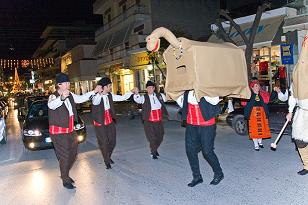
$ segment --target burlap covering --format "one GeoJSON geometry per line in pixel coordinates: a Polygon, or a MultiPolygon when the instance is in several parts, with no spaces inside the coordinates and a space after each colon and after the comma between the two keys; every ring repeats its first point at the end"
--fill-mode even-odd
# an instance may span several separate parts
{"type": "Polygon", "coordinates": [[[304,36],[304,41],[302,45],[301,53],[300,54],[299,59],[294,69],[293,74],[293,93],[294,97],[300,99],[298,100],[308,99],[308,88],[307,90],[308,82],[308,31],[305,37],[304,36]]]}
{"type": "Polygon", "coordinates": [[[219,96],[228,96],[249,99],[251,94],[249,89],[246,64],[245,58],[243,50],[229,43],[215,44],[217,43],[199,42],[190,40],[183,38],[177,38],[181,41],[183,49],[183,55],[178,61],[174,55],[179,55],[180,51],[172,46],[170,45],[163,54],[167,67],[166,92],[168,97],[175,100],[186,90],[194,90],[198,99],[204,96],[208,96],[212,97],[219,96]]]}

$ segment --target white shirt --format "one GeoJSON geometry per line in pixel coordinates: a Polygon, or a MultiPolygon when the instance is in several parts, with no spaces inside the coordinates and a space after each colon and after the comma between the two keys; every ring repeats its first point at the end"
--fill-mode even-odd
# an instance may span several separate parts
{"type": "Polygon", "coordinates": [[[286,102],[287,101],[289,96],[288,91],[287,89],[285,92],[285,93],[280,92],[282,91],[276,93],[278,93],[278,99],[283,102],[286,102]]]}
{"type": "MultiPolygon", "coordinates": [[[[194,95],[194,91],[192,90],[190,90],[188,94],[188,103],[195,105],[199,104],[198,103],[196,96],[194,95]]],[[[204,96],[203,99],[204,97],[206,101],[213,105],[217,105],[218,104],[220,100],[218,96],[216,97],[212,97],[204,96]]],[[[182,95],[178,98],[176,102],[177,102],[178,105],[182,108],[183,106],[184,94],[182,95]]]]}
{"type": "MultiPolygon", "coordinates": [[[[104,109],[106,110],[110,109],[109,98],[108,99],[108,94],[102,94],[104,93],[99,94],[99,93],[95,95],[92,99],[93,106],[94,105],[99,105],[101,103],[101,99],[103,99],[104,105],[104,109]]],[[[130,98],[130,96],[134,93],[130,92],[125,93],[122,97],[121,95],[116,95],[111,93],[113,101],[117,102],[118,101],[124,101],[130,98]]]]}
{"type": "MultiPolygon", "coordinates": [[[[59,107],[64,103],[69,112],[70,117],[71,116],[75,114],[73,114],[72,106],[68,98],[67,98],[63,101],[61,100],[61,96],[57,97],[53,94],[49,96],[48,105],[49,108],[53,110],[57,109],[59,107]]],[[[82,103],[88,101],[92,94],[93,95],[94,95],[94,91],[93,91],[86,93],[82,95],[77,95],[71,92],[70,93],[73,97],[75,103],[82,103]]]]}
{"type": "Polygon", "coordinates": [[[293,96],[293,84],[291,84],[290,88],[290,92],[291,94],[289,98],[288,105],[289,103],[289,107],[288,109],[289,113],[292,113],[296,105],[297,105],[301,108],[307,110],[308,110],[308,99],[300,100],[299,100],[293,96]]]}
{"type": "MultiPolygon", "coordinates": [[[[162,106],[155,93],[151,94],[148,94],[150,99],[151,109],[152,110],[156,110],[161,109],[161,105],[162,106]]],[[[143,104],[145,101],[145,100],[144,96],[140,96],[139,94],[135,94],[134,97],[134,101],[139,104],[143,104]]],[[[161,95],[163,99],[164,102],[166,102],[166,97],[165,95],[161,93],[161,95]]]]}

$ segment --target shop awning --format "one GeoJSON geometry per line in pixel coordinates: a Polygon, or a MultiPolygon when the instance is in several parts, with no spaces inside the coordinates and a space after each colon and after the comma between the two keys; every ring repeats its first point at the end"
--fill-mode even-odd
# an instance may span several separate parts
{"type": "MultiPolygon", "coordinates": [[[[275,17],[261,20],[259,25],[255,39],[254,45],[257,46],[264,45],[266,42],[266,44],[270,44],[273,40],[279,28],[282,25],[283,19],[282,15],[278,17],[275,17]]],[[[230,35],[230,36],[237,46],[245,46],[244,42],[238,32],[233,28],[232,29],[230,35]]],[[[245,34],[248,38],[251,32],[251,27],[253,23],[254,22],[248,22],[250,23],[245,23],[240,25],[245,34]]],[[[220,43],[224,41],[220,39],[214,34],[213,34],[208,41],[211,42],[216,43],[220,43]]],[[[225,28],[226,31],[229,28],[225,28]]]]}
{"type": "Polygon", "coordinates": [[[300,16],[292,18],[285,19],[285,22],[283,26],[283,32],[285,33],[290,31],[301,30],[308,30],[308,15],[303,15],[305,16],[300,16]]]}

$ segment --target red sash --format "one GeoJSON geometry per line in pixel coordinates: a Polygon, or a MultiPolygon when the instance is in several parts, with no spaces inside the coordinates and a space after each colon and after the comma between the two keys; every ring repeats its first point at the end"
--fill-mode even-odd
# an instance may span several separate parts
{"type": "Polygon", "coordinates": [[[150,116],[149,117],[149,121],[153,122],[157,122],[162,121],[162,109],[158,109],[156,110],[151,110],[150,116]]]}
{"type": "Polygon", "coordinates": [[[211,118],[210,120],[206,121],[205,121],[203,117],[200,109],[199,104],[195,105],[188,103],[187,123],[187,124],[201,126],[210,126],[215,124],[215,118],[211,118]]]}
{"type": "Polygon", "coordinates": [[[56,126],[53,125],[49,126],[49,130],[50,134],[64,134],[71,133],[73,132],[74,122],[74,116],[72,116],[74,115],[70,116],[69,123],[69,128],[60,127],[56,126]]]}
{"type": "MultiPolygon", "coordinates": [[[[104,125],[108,125],[112,123],[113,120],[112,119],[111,112],[110,114],[110,109],[106,110],[105,111],[105,116],[104,114],[105,118],[104,125]]],[[[93,121],[94,126],[101,126],[103,125],[99,123],[94,120],[93,121]]]]}

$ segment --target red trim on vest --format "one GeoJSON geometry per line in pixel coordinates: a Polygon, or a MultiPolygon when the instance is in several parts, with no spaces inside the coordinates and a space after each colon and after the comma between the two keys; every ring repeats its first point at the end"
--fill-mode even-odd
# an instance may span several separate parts
{"type": "Polygon", "coordinates": [[[205,121],[203,117],[200,109],[199,104],[195,105],[188,103],[187,123],[187,124],[201,126],[210,126],[215,124],[215,118],[211,118],[210,120],[206,121],[205,121]]]}
{"type": "Polygon", "coordinates": [[[49,130],[50,134],[64,134],[71,133],[73,132],[74,122],[74,115],[72,115],[71,117],[70,115],[69,124],[69,128],[60,127],[56,126],[53,125],[49,126],[49,130]]]}
{"type": "MultiPolygon", "coordinates": [[[[105,116],[104,114],[105,118],[104,125],[108,125],[112,123],[113,120],[112,119],[111,112],[110,114],[110,109],[106,110],[105,111],[105,116]]],[[[94,120],[93,121],[94,126],[101,126],[103,125],[99,123],[94,120]]]]}
{"type": "Polygon", "coordinates": [[[153,122],[157,122],[162,121],[162,109],[159,109],[155,110],[151,110],[149,118],[149,121],[153,122]]]}

